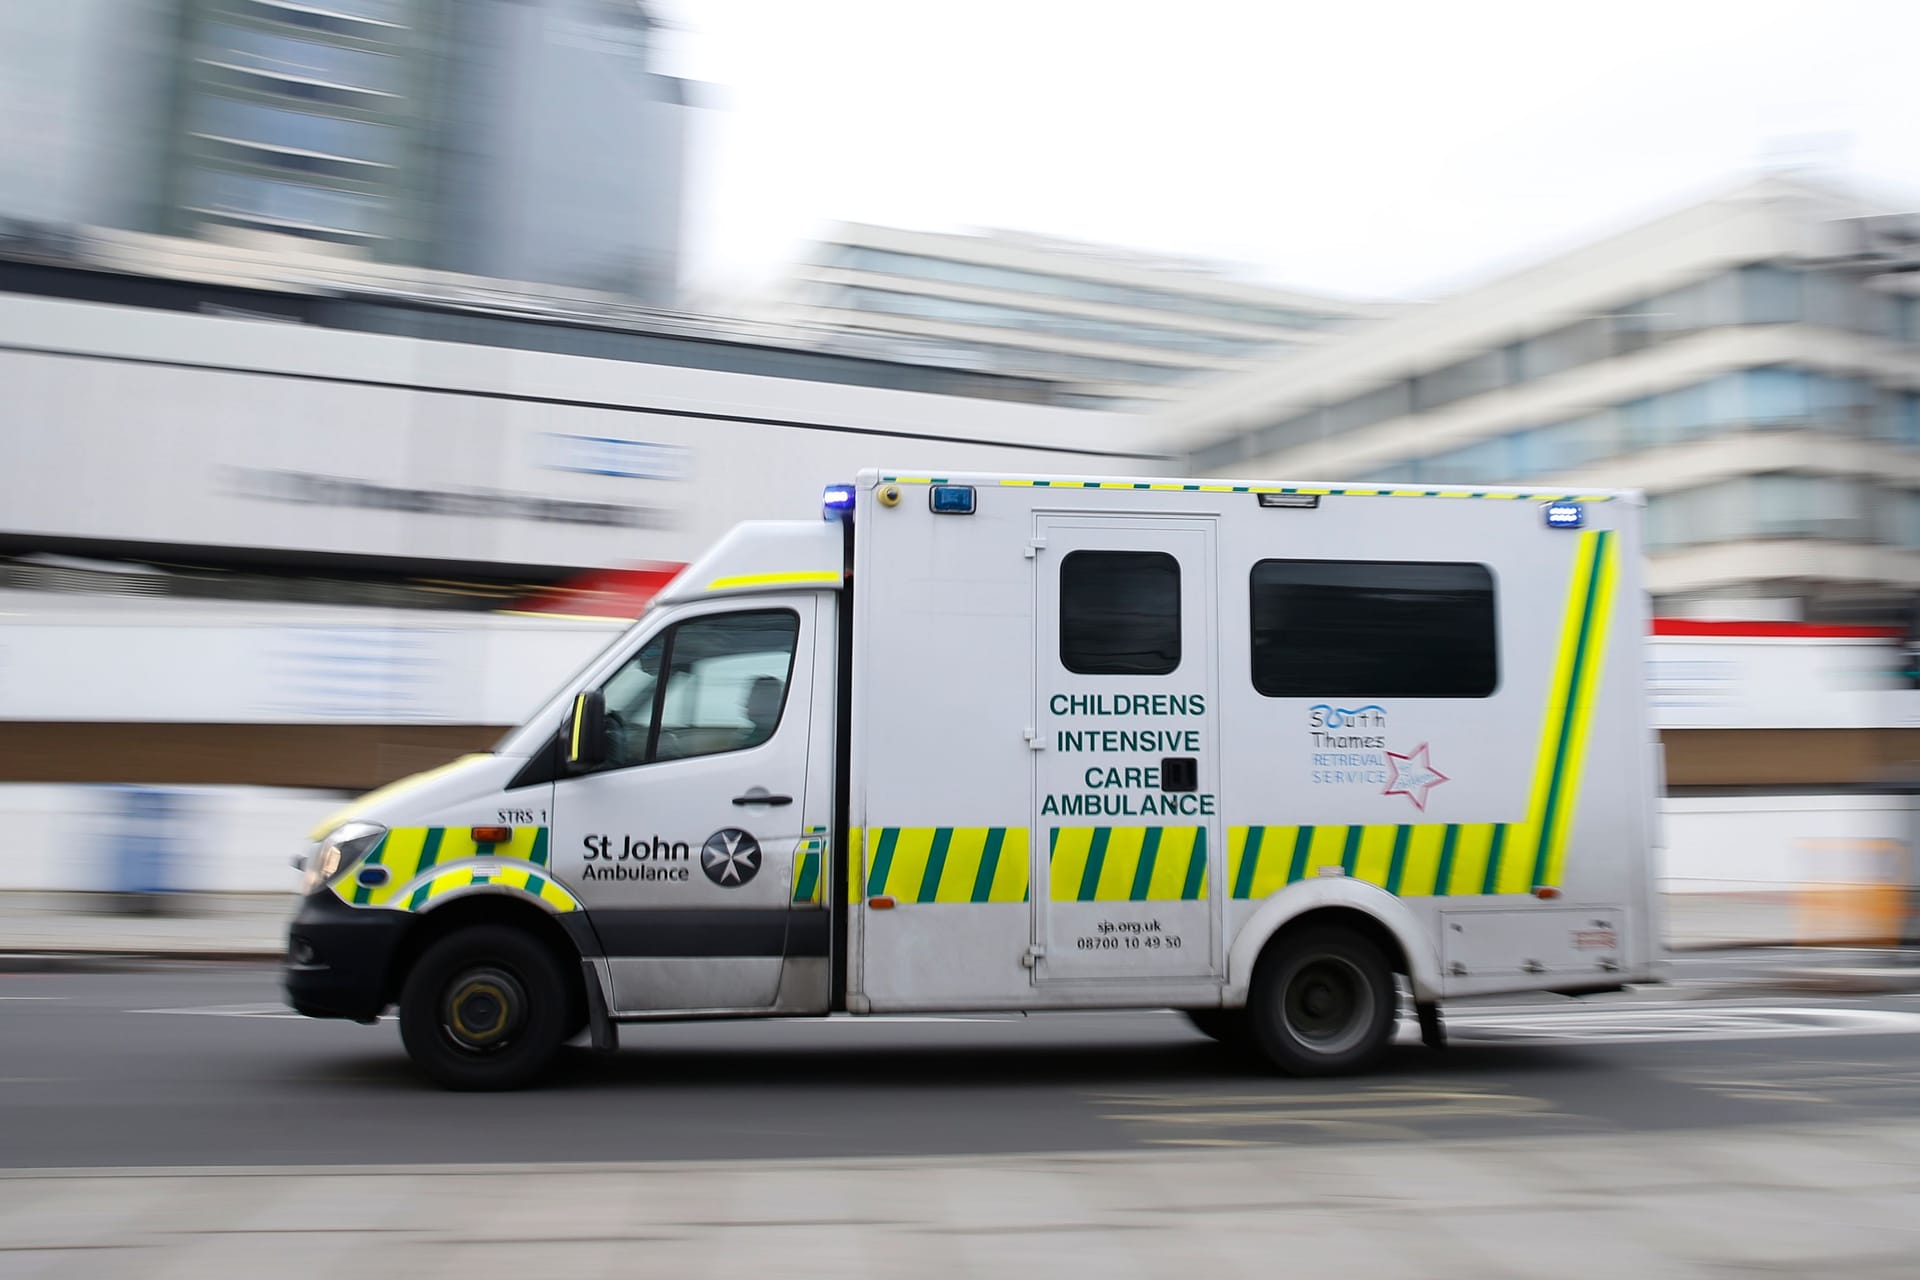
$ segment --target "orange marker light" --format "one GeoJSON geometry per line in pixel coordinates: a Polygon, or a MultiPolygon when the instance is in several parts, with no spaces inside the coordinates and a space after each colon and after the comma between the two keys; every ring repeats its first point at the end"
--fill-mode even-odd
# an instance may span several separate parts
{"type": "Polygon", "coordinates": [[[888,910],[895,907],[895,900],[890,896],[880,896],[869,899],[868,904],[869,908],[875,910],[888,910]]]}
{"type": "Polygon", "coordinates": [[[503,826],[480,826],[472,828],[472,838],[478,844],[494,844],[508,842],[512,837],[512,828],[503,826]]]}
{"type": "Polygon", "coordinates": [[[1554,886],[1536,886],[1532,891],[1534,895],[1541,900],[1554,900],[1561,898],[1561,890],[1554,886]]]}

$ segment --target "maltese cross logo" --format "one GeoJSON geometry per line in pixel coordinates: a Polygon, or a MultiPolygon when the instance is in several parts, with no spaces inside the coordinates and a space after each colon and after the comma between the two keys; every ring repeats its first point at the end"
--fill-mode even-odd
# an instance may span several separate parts
{"type": "Polygon", "coordinates": [[[1411,799],[1418,809],[1424,812],[1428,795],[1432,788],[1450,779],[1432,767],[1428,759],[1429,744],[1423,743],[1408,754],[1402,755],[1390,751],[1386,753],[1390,774],[1388,783],[1383,795],[1404,795],[1411,799]]]}
{"type": "Polygon", "coordinates": [[[724,887],[740,886],[753,879],[761,865],[761,850],[753,835],[738,829],[724,829],[711,836],[705,843],[701,852],[702,869],[713,882],[724,887]]]}

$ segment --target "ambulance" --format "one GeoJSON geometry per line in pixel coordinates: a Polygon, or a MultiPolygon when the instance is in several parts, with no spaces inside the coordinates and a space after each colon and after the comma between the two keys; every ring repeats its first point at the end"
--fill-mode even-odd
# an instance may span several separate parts
{"type": "Polygon", "coordinates": [[[1427,1045],[1444,1044],[1443,1001],[1516,992],[1590,993],[1658,979],[1652,867],[1661,766],[1644,690],[1640,496],[1629,493],[868,472],[825,493],[823,520],[742,523],[672,581],[624,633],[494,749],[372,794],[315,831],[284,969],[290,1004],[305,1015],[372,1021],[396,1005],[404,1047],[425,1075],[451,1089],[506,1089],[535,1082],[570,1038],[614,1049],[619,1029],[656,1020],[1164,1008],[1296,1075],[1359,1072],[1383,1056],[1409,1007],[1427,1045]]]}

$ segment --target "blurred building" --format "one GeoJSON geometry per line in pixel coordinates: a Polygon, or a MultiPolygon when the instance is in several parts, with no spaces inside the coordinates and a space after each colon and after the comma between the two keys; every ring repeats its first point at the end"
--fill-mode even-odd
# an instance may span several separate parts
{"type": "Polygon", "coordinates": [[[1334,331],[1384,312],[1376,306],[1284,291],[1230,278],[1215,268],[1103,247],[1011,234],[967,236],[851,224],[840,226],[813,248],[760,310],[772,317],[829,331],[901,336],[940,344],[977,367],[1058,382],[1089,401],[1110,404],[1158,403],[1185,395],[1194,381],[1318,344],[1334,331]]]}
{"type": "Polygon", "coordinates": [[[432,15],[446,50],[423,144],[437,173],[428,210],[424,265],[454,272],[618,292],[669,305],[678,296],[690,85],[655,71],[657,28],[643,0],[442,0],[432,15]]]}
{"type": "Polygon", "coordinates": [[[1920,296],[1920,217],[1877,210],[1853,194],[1794,179],[1769,178],[1270,366],[1212,384],[1158,416],[1170,445],[1186,449],[1193,472],[1441,486],[1516,483],[1548,490],[1614,485],[1646,490],[1650,586],[1661,614],[1850,622],[1904,621],[1906,602],[1920,587],[1920,296]]]}
{"type": "MultiPolygon", "coordinates": [[[[1135,470],[1152,458],[1141,420],[1071,406],[1053,383],[949,366],[938,351],[822,349],[814,336],[773,325],[673,314],[606,293],[511,288],[498,281],[352,260],[297,258],[191,239],[102,231],[67,239],[0,240],[0,374],[15,421],[0,437],[0,554],[45,553],[205,569],[143,593],[223,594],[242,599],[486,609],[603,565],[685,561],[736,521],[778,510],[814,515],[820,487],[888,457],[898,463],[963,469],[993,465],[1135,470]],[[469,591],[438,590],[464,574],[469,591]]],[[[73,587],[85,576],[27,577],[73,587]]]]}
{"type": "Polygon", "coordinates": [[[202,240],[97,232],[0,243],[0,385],[6,388],[0,476],[0,780],[365,787],[485,746],[551,684],[731,525],[747,518],[819,518],[821,489],[869,467],[1129,474],[1164,468],[1139,418],[1065,405],[1058,384],[959,367],[845,339],[831,349],[783,327],[672,314],[605,293],[511,290],[500,282],[351,259],[297,258],[202,240]]]}
{"type": "Polygon", "coordinates": [[[89,222],[113,226],[149,225],[157,218],[165,134],[162,118],[178,73],[181,4],[114,0],[0,0],[0,183],[0,217],[58,226],[89,222]]]}
{"type": "Polygon", "coordinates": [[[483,276],[626,293],[665,305],[677,292],[688,96],[684,83],[653,71],[654,22],[641,0],[312,0],[8,0],[0,12],[0,88],[9,121],[38,123],[0,139],[0,216],[51,225],[93,225],[275,244],[483,276]]]}

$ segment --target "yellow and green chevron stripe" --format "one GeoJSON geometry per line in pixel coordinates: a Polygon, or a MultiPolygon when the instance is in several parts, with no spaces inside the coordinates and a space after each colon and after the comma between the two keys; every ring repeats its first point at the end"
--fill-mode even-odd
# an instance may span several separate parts
{"type": "Polygon", "coordinates": [[[1234,826],[1228,830],[1227,885],[1232,899],[1262,899],[1288,884],[1319,875],[1324,867],[1340,867],[1345,875],[1371,883],[1402,896],[1441,896],[1495,892],[1486,886],[1489,868],[1498,868],[1506,851],[1508,827],[1504,824],[1414,824],[1408,825],[1234,826]]]}
{"type": "MultiPolygon", "coordinates": [[[[868,831],[866,897],[891,896],[897,904],[974,903],[1017,903],[1029,900],[1029,831],[1025,828],[881,828],[868,831]]],[[[1208,896],[1206,831],[1199,827],[1085,827],[1049,829],[1049,889],[1053,901],[1199,901],[1208,896]]]]}
{"type": "MultiPolygon", "coordinates": [[[[1488,491],[1456,488],[1434,488],[1355,486],[1322,487],[1173,482],[1138,482],[1099,480],[1004,478],[996,482],[1002,487],[1255,494],[1279,494],[1362,497],[1407,497],[1597,503],[1609,501],[1614,495],[1553,492],[1488,491]]],[[[915,476],[881,476],[881,483],[940,486],[949,483],[947,478],[915,476]]]]}
{"type": "Polygon", "coordinates": [[[559,912],[579,910],[581,905],[564,889],[529,866],[470,864],[446,869],[406,893],[403,909],[413,911],[421,909],[437,898],[472,887],[501,887],[522,891],[539,898],[559,912]]]}
{"type": "Polygon", "coordinates": [[[391,829],[357,869],[334,884],[334,893],[353,905],[416,910],[438,896],[479,883],[524,890],[564,912],[579,909],[579,903],[545,874],[551,860],[547,827],[513,827],[506,841],[476,841],[472,827],[415,827],[391,829]],[[373,866],[383,867],[390,873],[383,885],[360,884],[358,870],[373,866]],[[475,858],[496,859],[488,864],[452,866],[441,874],[430,874],[440,865],[462,863],[475,858]]]}
{"type": "Polygon", "coordinates": [[[825,840],[816,836],[801,840],[795,854],[791,903],[821,906],[826,904],[826,890],[824,870],[825,852],[825,840]]]}
{"type": "Polygon", "coordinates": [[[1233,899],[1261,899],[1284,885],[1318,875],[1323,867],[1340,866],[1344,873],[1403,896],[1516,895],[1561,882],[1606,645],[1617,566],[1617,546],[1610,531],[1583,532],[1577,545],[1525,820],[1516,823],[1232,827],[1228,834],[1228,886],[1233,899]]]}
{"type": "Polygon", "coordinates": [[[1049,856],[1050,898],[1051,902],[1192,901],[1208,898],[1206,829],[1202,827],[1075,827],[1051,829],[1049,856]]]}
{"type": "Polygon", "coordinates": [[[866,897],[890,896],[900,903],[995,903],[1027,901],[1029,885],[1029,836],[1026,828],[882,827],[868,829],[866,897]]]}

